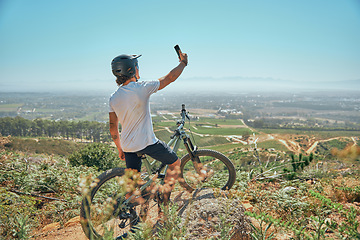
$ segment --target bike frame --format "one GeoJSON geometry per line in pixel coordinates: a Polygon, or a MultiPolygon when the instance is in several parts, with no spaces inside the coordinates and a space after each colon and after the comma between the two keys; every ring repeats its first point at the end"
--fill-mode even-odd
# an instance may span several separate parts
{"type": "MultiPolygon", "coordinates": [[[[182,119],[177,122],[178,128],[174,132],[170,140],[167,144],[169,147],[173,146],[172,149],[176,154],[182,141],[187,151],[191,155],[191,159],[196,159],[193,151],[196,151],[197,147],[193,145],[190,138],[186,133],[184,129],[185,122],[186,118],[190,119],[185,109],[185,105],[183,103],[181,114],[182,119]]],[[[154,171],[152,170],[154,165],[157,161],[155,160],[150,162],[145,155],[142,159],[148,175],[144,177],[145,184],[140,187],[141,192],[148,187],[149,187],[154,180],[161,177],[161,183],[163,185],[166,172],[169,166],[162,164],[158,169],[154,171]],[[151,174],[156,174],[155,177],[151,177],[151,174]]],[[[124,202],[130,202],[134,195],[133,195],[124,202]]],[[[194,164],[195,168],[198,168],[197,164],[194,164]]]]}

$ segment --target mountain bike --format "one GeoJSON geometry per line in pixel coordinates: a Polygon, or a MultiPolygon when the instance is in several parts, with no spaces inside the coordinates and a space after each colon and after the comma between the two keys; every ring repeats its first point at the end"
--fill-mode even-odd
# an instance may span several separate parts
{"type": "MultiPolygon", "coordinates": [[[[89,239],[102,239],[106,236],[116,239],[125,239],[129,231],[134,232],[141,216],[147,215],[147,206],[144,202],[148,203],[151,194],[157,202],[161,202],[161,198],[159,192],[150,194],[148,189],[156,189],[153,184],[164,184],[164,179],[168,166],[161,164],[160,167],[156,160],[150,160],[144,155],[142,159],[145,171],[136,175],[128,174],[124,168],[116,168],[108,170],[97,177],[90,186],[92,186],[89,194],[83,198],[80,214],[82,227],[84,232],[89,239]],[[133,189],[128,188],[132,185],[133,189]]],[[[177,127],[170,139],[168,145],[173,147],[173,151],[177,152],[182,142],[187,152],[181,159],[180,175],[181,181],[179,181],[180,185],[190,192],[200,188],[219,188],[223,190],[229,190],[233,185],[236,178],[236,172],[233,163],[224,155],[217,151],[206,149],[199,149],[192,143],[194,142],[186,132],[184,126],[188,118],[190,126],[190,118],[183,103],[181,113],[181,119],[177,123],[177,127]]]]}

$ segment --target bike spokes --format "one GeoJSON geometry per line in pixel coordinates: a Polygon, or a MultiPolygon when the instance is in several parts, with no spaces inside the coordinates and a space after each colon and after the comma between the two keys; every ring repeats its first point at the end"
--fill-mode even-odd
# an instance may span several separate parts
{"type": "Polygon", "coordinates": [[[96,238],[100,238],[105,235],[114,237],[121,236],[125,233],[129,231],[134,223],[134,219],[139,219],[135,211],[123,202],[125,201],[124,190],[120,188],[119,182],[121,181],[121,177],[114,177],[103,184],[98,190],[94,196],[90,208],[89,218],[94,234],[96,238]]]}
{"type": "Polygon", "coordinates": [[[183,176],[186,187],[191,190],[207,187],[212,188],[218,188],[225,189],[229,184],[229,180],[230,172],[229,168],[221,155],[214,154],[212,151],[206,151],[201,154],[197,154],[194,158],[184,159],[183,168],[183,176]]]}

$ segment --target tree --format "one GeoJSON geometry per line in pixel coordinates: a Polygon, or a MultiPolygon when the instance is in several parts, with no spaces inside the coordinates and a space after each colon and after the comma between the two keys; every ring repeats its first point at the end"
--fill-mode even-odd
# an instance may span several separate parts
{"type": "Polygon", "coordinates": [[[20,117],[10,118],[12,117],[5,117],[0,119],[0,135],[7,136],[9,135],[23,137],[29,136],[36,137],[62,137],[68,139],[72,138],[76,138],[82,140],[84,139],[94,141],[92,142],[111,141],[110,134],[108,128],[108,123],[99,122],[93,121],[81,121],[77,122],[64,120],[56,121],[49,120],[43,119],[38,119],[30,120],[20,117]]]}

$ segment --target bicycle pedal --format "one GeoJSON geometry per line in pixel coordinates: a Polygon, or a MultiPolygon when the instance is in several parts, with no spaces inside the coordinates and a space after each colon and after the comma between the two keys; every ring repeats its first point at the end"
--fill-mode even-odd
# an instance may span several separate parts
{"type": "Polygon", "coordinates": [[[119,219],[123,220],[124,218],[125,220],[131,217],[131,214],[130,213],[122,212],[123,213],[119,214],[119,219]]]}
{"type": "Polygon", "coordinates": [[[126,233],[125,233],[122,235],[117,237],[116,240],[122,240],[127,238],[128,234],[126,233]]]}
{"type": "Polygon", "coordinates": [[[164,179],[165,178],[165,174],[159,174],[158,177],[160,179],[164,179]]]}
{"type": "Polygon", "coordinates": [[[133,227],[138,224],[140,223],[140,219],[139,216],[136,216],[136,219],[132,220],[132,227],[133,227]]]}
{"type": "Polygon", "coordinates": [[[164,199],[164,198],[163,194],[158,191],[156,191],[154,199],[154,201],[158,203],[159,204],[163,203],[164,199]]]}
{"type": "Polygon", "coordinates": [[[123,229],[124,228],[126,227],[126,220],[123,220],[118,226],[123,229]]]}

